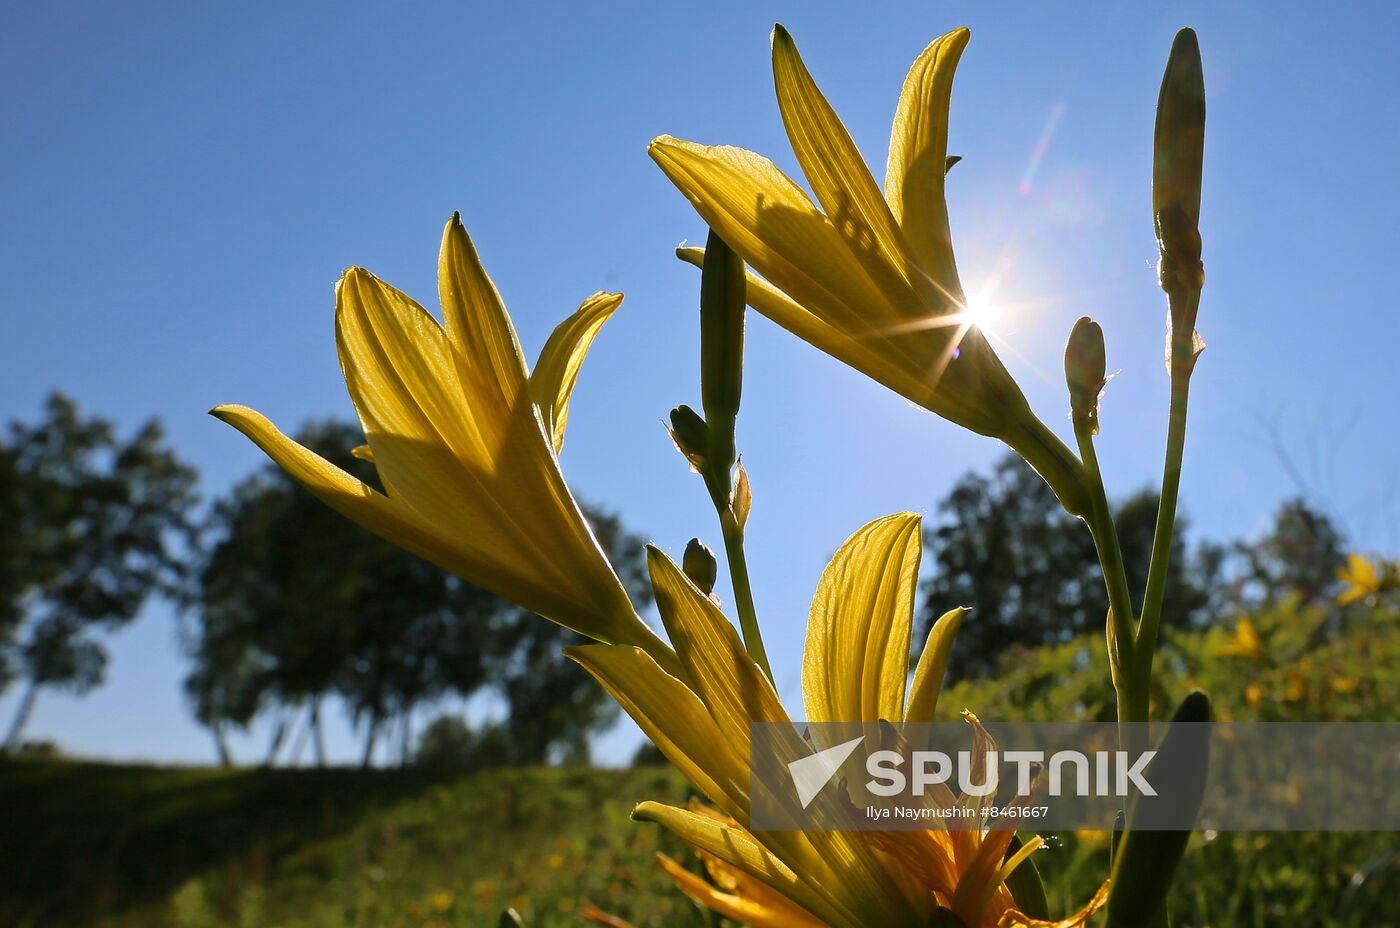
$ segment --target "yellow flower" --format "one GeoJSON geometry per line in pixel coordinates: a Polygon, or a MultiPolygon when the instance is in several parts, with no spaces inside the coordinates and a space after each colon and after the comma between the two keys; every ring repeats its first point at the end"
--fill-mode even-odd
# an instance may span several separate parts
{"type": "MultiPolygon", "coordinates": [[[[927,925],[937,906],[954,907],[968,928],[1041,924],[1018,914],[1003,881],[1024,857],[1003,861],[1006,844],[973,831],[961,837],[903,837],[893,844],[854,830],[749,831],[750,723],[773,723],[784,732],[791,722],[770,682],[746,652],[731,623],[664,553],[650,548],[649,565],[657,606],[679,659],[680,671],[668,674],[637,647],[596,645],[571,648],[566,652],[598,679],[668,758],[716,806],[718,814],[644,801],[634,812],[635,818],[659,823],[751,882],[736,882],[713,902],[774,912],[773,893],[785,900],[788,920],[750,924],[830,925],[842,928],[927,925]],[[811,917],[795,921],[794,910],[811,917]]],[[[931,722],[955,632],[967,610],[952,610],[935,623],[906,693],[909,650],[921,544],[919,516],[907,513],[876,519],[843,544],[824,572],[812,607],[803,665],[803,695],[809,722],[931,722]]],[[[819,793],[811,807],[817,815],[846,816],[837,799],[819,793]]],[[[793,730],[789,751],[801,757],[813,751],[793,730]]],[[[1103,904],[1098,896],[1084,912],[1058,925],[1076,925],[1103,904]]]]}
{"type": "Polygon", "coordinates": [[[1380,592],[1383,585],[1383,567],[1379,568],[1374,561],[1358,553],[1350,553],[1346,563],[1338,572],[1338,578],[1346,585],[1346,589],[1340,594],[1337,601],[1339,605],[1347,605],[1367,598],[1380,592]]]}
{"type": "Polygon", "coordinates": [[[1224,643],[1216,647],[1215,654],[1219,656],[1236,656],[1258,661],[1264,658],[1264,645],[1251,619],[1247,616],[1241,616],[1237,621],[1235,631],[1229,635],[1224,643]]]}
{"type": "MultiPolygon", "coordinates": [[[[660,853],[656,855],[658,863],[680,890],[697,903],[748,928],[822,928],[823,923],[788,898],[766,884],[708,852],[697,848],[697,854],[710,877],[711,883],[687,870],[670,857],[660,853]]],[[[737,830],[738,823],[707,808],[698,802],[691,802],[691,811],[737,830]]]]}
{"type": "Polygon", "coordinates": [[[336,288],[336,337],[342,369],[385,492],[368,486],[282,434],[264,416],[243,406],[219,406],[212,414],[242,431],[277,463],[330,507],[406,550],[549,619],[604,643],[635,645],[672,670],[676,657],[638,616],[561,475],[557,453],[563,440],[569,400],[583,357],[599,329],[621,302],[621,294],[596,293],[554,331],[530,375],[509,316],[456,214],[444,231],[438,270],[443,324],[406,295],[359,268],[347,270],[336,288]]]}
{"type": "MultiPolygon", "coordinates": [[[[817,203],[767,159],[740,148],[704,146],[663,135],[652,142],[648,152],[719,236],[759,273],[748,278],[749,304],[790,331],[912,401],[968,429],[1006,441],[1047,479],[1069,511],[1081,515],[1089,507],[1082,467],[1075,455],[1034,415],[1021,391],[971,318],[955,264],[944,193],[949,102],[954,71],[970,33],[958,29],[932,42],[915,62],[905,82],[894,121],[883,195],[847,132],[806,69],[789,34],[779,25],[773,32],[773,68],[778,101],[787,133],[817,203]]],[[[680,258],[700,265],[702,249],[680,249],[680,258]]]]}

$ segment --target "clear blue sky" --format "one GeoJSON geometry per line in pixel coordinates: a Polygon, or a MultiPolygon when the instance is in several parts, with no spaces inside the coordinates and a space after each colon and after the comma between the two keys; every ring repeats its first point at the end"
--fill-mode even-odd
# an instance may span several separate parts
{"type": "MultiPolygon", "coordinates": [[[[1297,491],[1273,444],[1279,435],[1303,481],[1365,548],[1395,550],[1400,512],[1395,217],[1400,215],[1397,16],[1387,5],[1203,4],[1088,5],[927,3],[853,4],[157,4],[9,5],[0,18],[0,268],[4,275],[0,418],[31,417],[54,387],[128,426],[157,414],[215,495],[262,461],[249,442],[204,414],[216,402],[246,402],[291,428],[308,416],[349,415],[332,340],[332,283],[345,265],[362,264],[432,306],[436,247],[444,219],[460,209],[532,355],[555,322],[596,289],[623,289],[628,299],[598,341],[575,395],[564,469],[580,496],[620,508],[629,524],[676,552],[691,534],[716,535],[702,489],[669,445],[658,421],[673,403],[697,401],[696,274],[670,256],[678,241],[703,239],[704,226],[643,153],[655,134],[755,148],[797,176],[772,95],[767,35],[775,19],[785,23],[868,160],[882,171],[892,112],[906,67],[930,39],[959,24],[974,30],[953,94],[950,203],[963,276],[970,290],[998,275],[1001,300],[1021,307],[998,323],[1007,361],[1046,420],[1066,431],[1059,353],[1072,320],[1086,312],[1104,322],[1115,379],[1105,400],[1101,456],[1112,488],[1125,493],[1151,481],[1159,468],[1167,393],[1149,211],[1150,139],[1157,85],[1173,31],[1189,23],[1201,34],[1210,102],[1203,223],[1208,284],[1199,324],[1209,344],[1196,376],[1183,501],[1198,531],[1220,539],[1258,532],[1281,496],[1297,491]],[[1044,156],[1028,179],[1032,151],[1053,121],[1044,156]]],[[[741,441],[756,493],[750,540],[757,598],[780,683],[792,703],[808,600],[826,556],[863,521],[895,510],[927,510],[961,472],[993,462],[1000,449],[916,409],[759,319],[752,324],[741,441]]],[[[212,749],[188,716],[178,688],[185,672],[171,612],[158,606],[113,640],[109,685],[80,701],[46,693],[29,732],[78,752],[205,761],[212,749]]],[[[335,731],[336,754],[351,756],[350,733],[335,731]]]]}

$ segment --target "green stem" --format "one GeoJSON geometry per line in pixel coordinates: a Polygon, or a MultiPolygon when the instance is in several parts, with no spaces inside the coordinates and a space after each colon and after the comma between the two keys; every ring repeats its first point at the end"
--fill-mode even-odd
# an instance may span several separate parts
{"type": "Polygon", "coordinates": [[[749,655],[761,669],[770,682],[774,683],[773,675],[762,639],[755,609],[744,546],[744,531],[727,505],[720,512],[720,519],[727,561],[744,644],[749,655]]]}
{"type": "MultiPolygon", "coordinates": [[[[1190,380],[1195,358],[1194,328],[1192,324],[1173,328],[1170,364],[1171,390],[1168,431],[1162,484],[1147,582],[1144,594],[1142,614],[1133,656],[1133,675],[1144,682],[1141,711],[1146,716],[1147,682],[1151,678],[1168,575],[1185,441],[1190,380]]],[[[1169,293],[1173,318],[1194,320],[1201,291],[1169,293]],[[1177,306],[1182,301],[1187,301],[1184,307],[1177,306]]]]}
{"type": "Polygon", "coordinates": [[[1075,431],[1090,493],[1090,511],[1085,517],[1095,543],[1103,574],[1111,612],[1117,654],[1109,653],[1109,660],[1115,665],[1113,680],[1117,697],[1117,709],[1120,724],[1146,720],[1136,714],[1137,700],[1134,696],[1137,685],[1129,665],[1120,660],[1120,656],[1134,654],[1133,608],[1120,546],[1093,443],[1093,425],[1088,419],[1075,422],[1075,431]]]}

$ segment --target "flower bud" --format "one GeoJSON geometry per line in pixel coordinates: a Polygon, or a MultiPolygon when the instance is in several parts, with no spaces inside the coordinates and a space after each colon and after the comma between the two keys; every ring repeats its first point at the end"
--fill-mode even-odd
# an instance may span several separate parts
{"type": "Polygon", "coordinates": [[[704,419],[690,407],[686,405],[680,405],[671,410],[668,431],[677,448],[686,458],[694,469],[698,471],[704,467],[709,447],[709,429],[704,419]]]}
{"type": "Polygon", "coordinates": [[[717,560],[712,550],[697,538],[692,538],[685,548],[682,564],[683,573],[706,595],[712,593],[717,577],[717,560]]]}
{"type": "Polygon", "coordinates": [[[1194,30],[1181,29],[1175,37],[1160,89],[1154,134],[1153,209],[1161,259],[1159,274],[1161,285],[1169,292],[1178,289],[1198,289],[1203,282],[1199,228],[1205,117],[1205,92],[1200,51],[1194,30]]]}
{"type": "Polygon", "coordinates": [[[1071,416],[1076,423],[1088,422],[1096,435],[1099,399],[1106,382],[1106,356],[1103,333],[1100,325],[1086,316],[1077,320],[1071,332],[1066,348],[1064,361],[1066,381],[1070,398],[1071,416]]]}
{"type": "Polygon", "coordinates": [[[735,461],[735,426],[740,404],[742,385],[746,289],[744,261],[711,229],[707,241],[702,272],[700,303],[701,363],[701,385],[703,409],[710,425],[709,451],[719,473],[727,473],[735,461]]]}

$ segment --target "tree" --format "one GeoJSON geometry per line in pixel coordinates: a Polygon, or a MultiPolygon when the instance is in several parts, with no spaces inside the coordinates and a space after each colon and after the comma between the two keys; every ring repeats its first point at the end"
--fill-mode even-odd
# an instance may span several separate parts
{"type": "Polygon", "coordinates": [[[1338,571],[1345,559],[1346,539],[1327,515],[1310,507],[1303,498],[1295,498],[1282,503],[1276,513],[1270,530],[1254,542],[1236,544],[1235,550],[1242,563],[1236,594],[1239,607],[1273,605],[1289,597],[1295,597],[1304,605],[1333,600],[1338,583],[1338,571]]]}
{"type": "Polygon", "coordinates": [[[169,449],[158,421],[147,421],[129,439],[120,439],[111,421],[82,415],[72,400],[56,393],[49,398],[38,424],[10,423],[0,444],[0,653],[0,686],[21,678],[25,688],[3,744],[7,749],[17,747],[43,687],[60,687],[82,693],[102,682],[107,656],[99,636],[132,620],[151,593],[176,593],[183,578],[180,550],[195,542],[190,513],[195,503],[196,474],[169,449]]]}
{"type": "MultiPolygon", "coordinates": [[[[214,540],[201,567],[185,639],[195,665],[185,684],[197,718],[211,730],[222,760],[228,761],[225,727],[245,728],[264,711],[279,713],[267,759],[274,760],[297,713],[305,715],[302,729],[316,739],[318,760],[325,758],[319,735],[320,707],[326,696],[338,695],[364,733],[363,763],[368,764],[387,728],[397,722],[403,760],[412,754],[411,718],[415,707],[449,696],[464,697],[493,686],[509,708],[506,761],[541,760],[558,750],[573,752],[610,716],[606,697],[586,675],[558,653],[570,635],[364,531],[324,506],[276,467],[267,466],[248,478],[214,506],[208,529],[214,540]]],[[[363,440],[357,427],[327,421],[306,427],[297,440],[371,485],[378,484],[374,466],[350,453],[363,440]]],[[[640,565],[642,545],[611,516],[592,515],[603,547],[640,565]]]]}
{"type": "MultiPolygon", "coordinates": [[[[933,558],[934,574],[924,583],[919,625],[926,630],[934,619],[952,606],[969,605],[975,610],[960,629],[949,671],[955,677],[993,672],[1001,655],[1015,649],[1062,641],[1086,632],[1103,632],[1108,605],[1092,540],[1080,521],[1066,514],[1050,489],[1021,459],[1010,455],[998,463],[990,475],[967,474],[938,506],[939,520],[925,529],[925,543],[933,558]]],[[[1183,538],[1187,520],[1177,518],[1162,622],[1177,627],[1206,617],[1223,552],[1205,544],[1188,554],[1183,538]]],[[[1115,520],[1137,609],[1139,605],[1155,528],[1157,496],[1142,491],[1116,506],[1115,520]]]]}

